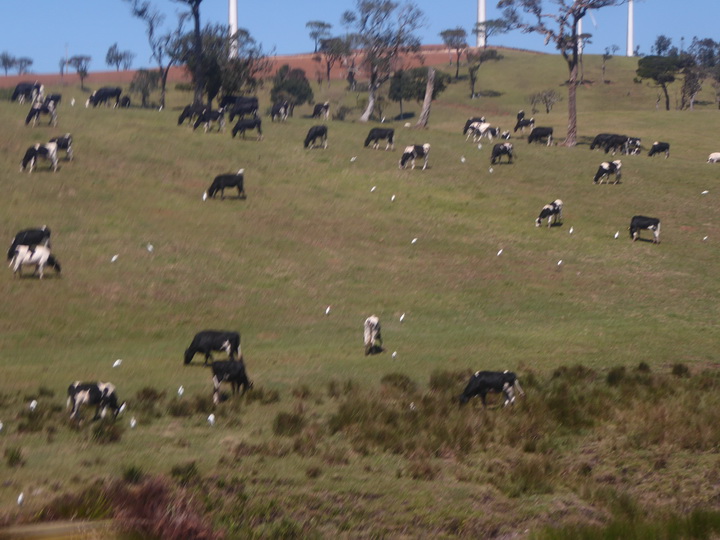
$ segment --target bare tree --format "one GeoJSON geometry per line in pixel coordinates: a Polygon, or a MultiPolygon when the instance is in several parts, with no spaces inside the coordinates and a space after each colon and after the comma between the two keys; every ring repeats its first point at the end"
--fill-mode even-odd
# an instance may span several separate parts
{"type": "Polygon", "coordinates": [[[331,69],[336,63],[350,54],[350,45],[349,41],[340,37],[331,38],[322,40],[320,46],[319,51],[324,59],[326,74],[328,85],[330,84],[331,69]]]}
{"type": "Polygon", "coordinates": [[[29,67],[33,64],[33,59],[27,57],[16,58],[14,66],[17,70],[19,76],[20,75],[27,73],[29,67]]]}
{"type": "Polygon", "coordinates": [[[605,52],[602,56],[602,79],[603,83],[607,83],[606,76],[605,77],[606,71],[606,62],[612,59],[614,54],[619,50],[619,46],[613,45],[605,48],[605,52]]]}
{"type": "Polygon", "coordinates": [[[424,100],[420,115],[415,127],[417,129],[426,127],[429,119],[435,84],[435,69],[431,67],[428,68],[427,82],[424,100]]]}
{"type": "Polygon", "coordinates": [[[387,81],[397,67],[402,53],[419,52],[420,40],[414,33],[424,24],[424,16],[418,7],[410,3],[400,5],[390,0],[356,0],[356,11],[346,11],[343,15],[344,24],[355,26],[359,42],[364,54],[362,62],[371,77],[368,86],[368,101],[365,111],[358,120],[367,123],[375,107],[375,100],[380,86],[387,81]]]}
{"type": "Polygon", "coordinates": [[[9,52],[3,51],[5,52],[0,53],[0,66],[4,71],[6,77],[9,69],[15,68],[16,58],[8,53],[9,52]]]}
{"type": "Polygon", "coordinates": [[[455,79],[459,80],[459,65],[463,52],[468,48],[467,37],[467,33],[463,28],[457,27],[458,28],[444,30],[440,32],[440,36],[443,40],[444,44],[451,50],[454,50],[456,54],[456,70],[455,79]]]}
{"type": "Polygon", "coordinates": [[[532,106],[533,115],[537,110],[537,105],[541,104],[545,107],[546,113],[550,113],[554,105],[562,100],[562,98],[558,92],[552,89],[548,89],[533,94],[527,99],[532,106]]]}
{"type": "Polygon", "coordinates": [[[91,60],[91,57],[86,55],[76,55],[67,60],[67,64],[76,70],[81,82],[81,89],[84,89],[84,81],[87,77],[89,72],[89,64],[91,60]]]}
{"type": "Polygon", "coordinates": [[[308,21],[305,26],[310,30],[309,36],[314,42],[314,53],[318,53],[319,47],[323,40],[329,38],[332,25],[323,21],[308,21]]]}
{"type": "Polygon", "coordinates": [[[557,0],[553,3],[557,5],[555,12],[543,11],[542,0],[500,0],[497,7],[504,8],[504,17],[512,28],[518,28],[525,32],[535,32],[544,35],[546,44],[552,42],[560,52],[568,67],[569,76],[567,81],[568,93],[568,125],[566,137],[562,144],[566,146],[575,146],[577,142],[577,102],[576,97],[580,57],[579,48],[580,37],[577,32],[578,21],[584,17],[589,10],[597,10],[604,7],[624,4],[626,0],[557,0]],[[530,17],[529,21],[522,19],[521,11],[530,17]]]}

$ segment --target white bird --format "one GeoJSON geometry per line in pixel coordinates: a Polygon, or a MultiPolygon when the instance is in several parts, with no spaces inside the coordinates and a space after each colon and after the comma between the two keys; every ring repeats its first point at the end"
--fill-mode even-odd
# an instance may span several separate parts
{"type": "Polygon", "coordinates": [[[351,162],[355,162],[357,158],[357,156],[353,156],[350,160],[351,162]]]}
{"type": "Polygon", "coordinates": [[[326,315],[330,315],[329,314],[331,310],[331,306],[328,305],[326,308],[325,313],[326,315]]]}
{"type": "Polygon", "coordinates": [[[391,202],[394,202],[396,196],[395,195],[394,193],[391,197],[391,202]]]}
{"type": "Polygon", "coordinates": [[[115,262],[118,258],[118,256],[120,255],[116,254],[112,256],[111,261],[111,262],[115,262]]]}
{"type": "Polygon", "coordinates": [[[127,403],[123,402],[118,411],[118,415],[119,414],[123,413],[126,408],[126,404],[127,403]]]}
{"type": "Polygon", "coordinates": [[[22,505],[24,501],[24,494],[25,493],[21,492],[18,497],[17,499],[17,503],[18,505],[22,505]]]}
{"type": "Polygon", "coordinates": [[[404,125],[405,128],[407,128],[411,127],[411,123],[407,122],[404,125]]]}
{"type": "Polygon", "coordinates": [[[477,148],[480,149],[482,149],[482,144],[478,144],[477,148]]]}
{"type": "Polygon", "coordinates": [[[71,106],[74,106],[75,102],[75,98],[72,98],[71,101],[71,106]]]}
{"type": "Polygon", "coordinates": [[[616,231],[616,232],[614,236],[614,237],[616,240],[619,236],[619,231],[616,231]]]}
{"type": "Polygon", "coordinates": [[[400,316],[399,321],[402,322],[403,322],[403,321],[405,317],[405,313],[404,313],[400,316]]]}
{"type": "Polygon", "coordinates": [[[571,225],[571,228],[569,230],[569,234],[572,234],[574,231],[574,229],[571,225]]]}
{"type": "Polygon", "coordinates": [[[206,201],[208,197],[207,194],[207,192],[204,192],[202,198],[203,201],[206,201]]]}
{"type": "Polygon", "coordinates": [[[3,427],[4,427],[3,422],[0,421],[0,432],[2,431],[3,427]]]}
{"type": "Polygon", "coordinates": [[[497,256],[499,256],[503,253],[503,249],[501,249],[497,252],[497,256]]]}
{"type": "Polygon", "coordinates": [[[32,400],[29,405],[29,406],[30,411],[35,411],[35,408],[36,410],[38,404],[37,400],[32,400]]]}
{"type": "Polygon", "coordinates": [[[491,166],[489,169],[489,173],[493,173],[494,171],[494,170],[491,166]]]}
{"type": "Polygon", "coordinates": [[[413,238],[413,241],[412,239],[411,244],[415,244],[417,242],[418,238],[413,238]]]}
{"type": "Polygon", "coordinates": [[[411,402],[410,405],[410,410],[414,410],[413,411],[417,408],[416,407],[414,402],[411,402]]]}
{"type": "Polygon", "coordinates": [[[465,163],[466,161],[466,160],[465,156],[461,156],[460,161],[462,162],[460,163],[465,163]]]}
{"type": "Polygon", "coordinates": [[[137,421],[135,417],[132,417],[130,421],[130,426],[133,430],[136,427],[137,423],[137,421]]]}
{"type": "Polygon", "coordinates": [[[557,264],[559,266],[561,266],[563,264],[563,260],[559,260],[557,264]]]}
{"type": "Polygon", "coordinates": [[[122,363],[122,359],[118,359],[113,363],[112,367],[114,368],[119,367],[122,363]]]}
{"type": "Polygon", "coordinates": [[[154,250],[154,246],[148,242],[147,247],[148,252],[153,252],[154,250]]]}
{"type": "Polygon", "coordinates": [[[708,238],[708,236],[705,236],[703,239],[703,241],[706,241],[708,238]]]}
{"type": "Polygon", "coordinates": [[[215,425],[215,416],[214,414],[210,414],[207,419],[207,420],[211,427],[215,425]]]}
{"type": "Polygon", "coordinates": [[[704,190],[701,194],[705,195],[709,193],[709,192],[708,190],[704,190]]]}
{"type": "Polygon", "coordinates": [[[376,186],[373,186],[370,191],[373,192],[376,190],[376,186]]]}
{"type": "Polygon", "coordinates": [[[397,356],[397,351],[394,351],[392,354],[392,358],[395,359],[397,356]]]}
{"type": "Polygon", "coordinates": [[[179,397],[183,397],[182,396],[184,393],[184,387],[181,385],[178,389],[178,391],[177,392],[179,397]]]}

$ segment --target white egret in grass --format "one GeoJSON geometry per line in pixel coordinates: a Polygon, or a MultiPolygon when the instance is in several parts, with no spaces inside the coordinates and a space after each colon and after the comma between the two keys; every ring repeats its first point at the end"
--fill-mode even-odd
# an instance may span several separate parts
{"type": "Polygon", "coordinates": [[[118,414],[120,414],[124,412],[127,406],[125,402],[123,402],[118,411],[118,414]]]}
{"type": "Polygon", "coordinates": [[[137,421],[135,417],[132,417],[130,421],[130,426],[133,430],[136,427],[137,423],[137,421]]]}
{"type": "Polygon", "coordinates": [[[403,322],[405,317],[405,313],[402,313],[402,314],[399,319],[400,322],[403,322]]]}
{"type": "Polygon", "coordinates": [[[477,148],[480,149],[482,149],[482,144],[478,144],[477,148]]]}
{"type": "Polygon", "coordinates": [[[203,201],[206,201],[208,197],[207,192],[204,192],[202,198],[203,201]]]}
{"type": "Polygon", "coordinates": [[[210,414],[207,419],[208,422],[210,426],[214,426],[215,424],[215,416],[214,414],[210,414]]]}
{"type": "Polygon", "coordinates": [[[115,368],[119,367],[122,363],[123,361],[122,359],[118,359],[113,363],[112,367],[115,368]]]}
{"type": "Polygon", "coordinates": [[[351,157],[350,161],[353,162],[355,162],[357,158],[357,156],[352,156],[354,157],[351,157]]]}
{"type": "Polygon", "coordinates": [[[373,186],[370,191],[373,192],[376,190],[376,186],[373,186]]]}
{"type": "Polygon", "coordinates": [[[329,315],[331,310],[331,306],[329,305],[328,305],[325,310],[325,315],[329,315]]]}
{"type": "Polygon", "coordinates": [[[22,505],[24,501],[24,494],[25,493],[21,492],[18,497],[17,499],[17,503],[18,505],[22,505]]]}
{"type": "Polygon", "coordinates": [[[154,250],[154,246],[148,242],[147,247],[148,252],[153,252],[154,250]]]}
{"type": "Polygon", "coordinates": [[[397,356],[397,351],[394,351],[392,354],[392,358],[395,359],[397,356]]]}
{"type": "Polygon", "coordinates": [[[414,239],[410,242],[413,244],[415,244],[417,242],[418,238],[412,238],[414,239]]]}
{"type": "Polygon", "coordinates": [[[562,259],[558,261],[557,265],[560,266],[563,264],[563,260],[562,259]]]}
{"type": "Polygon", "coordinates": [[[705,195],[709,193],[709,190],[705,190],[700,194],[705,195]]]}
{"type": "Polygon", "coordinates": [[[503,249],[501,249],[497,252],[497,256],[499,256],[503,253],[503,249]]]}
{"type": "Polygon", "coordinates": [[[573,234],[574,230],[574,229],[571,225],[571,227],[568,232],[570,233],[568,234],[573,234]]]}
{"type": "Polygon", "coordinates": [[[706,241],[708,238],[708,236],[704,236],[706,237],[703,237],[703,241],[706,241]]]}
{"type": "Polygon", "coordinates": [[[184,387],[181,385],[178,389],[178,391],[177,392],[179,397],[183,397],[182,396],[184,393],[184,387]]]}
{"type": "Polygon", "coordinates": [[[616,240],[619,236],[619,231],[616,231],[616,232],[614,236],[614,237],[616,240]]]}
{"type": "Polygon", "coordinates": [[[75,98],[72,98],[70,103],[72,104],[70,105],[74,107],[75,102],[75,98]]]}
{"type": "Polygon", "coordinates": [[[38,404],[37,400],[32,400],[29,405],[29,406],[30,411],[35,411],[35,408],[36,410],[38,404]]]}
{"type": "Polygon", "coordinates": [[[391,202],[395,202],[394,201],[396,197],[394,193],[391,197],[391,202]]]}
{"type": "Polygon", "coordinates": [[[491,166],[489,169],[489,173],[493,173],[494,171],[494,170],[491,166]]]}
{"type": "Polygon", "coordinates": [[[462,162],[460,163],[465,163],[466,161],[466,160],[465,156],[461,156],[460,161],[462,162]]]}
{"type": "Polygon", "coordinates": [[[115,262],[118,258],[118,256],[120,255],[116,254],[112,256],[111,261],[111,262],[115,262]]]}
{"type": "Polygon", "coordinates": [[[4,426],[3,422],[0,421],[0,432],[1,432],[4,426]]]}

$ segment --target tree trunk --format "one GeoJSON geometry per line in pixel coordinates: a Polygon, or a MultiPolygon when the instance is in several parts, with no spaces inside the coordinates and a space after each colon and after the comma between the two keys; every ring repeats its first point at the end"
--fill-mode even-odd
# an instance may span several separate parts
{"type": "Polygon", "coordinates": [[[359,121],[364,122],[368,122],[373,111],[375,107],[375,102],[376,90],[375,85],[371,83],[369,86],[368,95],[368,103],[366,109],[363,113],[359,120],[359,121]]]}
{"type": "Polygon", "coordinates": [[[459,80],[459,66],[461,58],[462,51],[461,51],[457,54],[456,63],[456,70],[455,79],[458,80],[459,80]]]}
{"type": "Polygon", "coordinates": [[[418,121],[415,126],[416,129],[427,127],[427,124],[429,119],[432,100],[434,87],[435,73],[435,68],[428,68],[428,78],[423,106],[418,121]]]}
{"type": "Polygon", "coordinates": [[[167,80],[169,72],[170,66],[170,65],[164,68],[161,67],[160,72],[160,77],[161,82],[160,85],[160,108],[163,109],[165,108],[166,88],[167,80]]]}
{"type": "Polygon", "coordinates": [[[667,87],[665,84],[661,84],[661,87],[664,93],[665,101],[666,111],[669,111],[670,109],[669,95],[668,92],[667,87]]]}
{"type": "Polygon", "coordinates": [[[572,61],[571,58],[568,62],[570,76],[568,82],[568,125],[566,138],[562,144],[563,146],[574,147],[577,141],[577,120],[576,99],[577,85],[578,65],[577,61],[572,61]]]}
{"type": "Polygon", "coordinates": [[[194,51],[196,58],[196,76],[194,94],[194,103],[202,103],[202,97],[204,85],[203,62],[202,39],[200,20],[199,3],[192,5],[192,14],[194,21],[194,51]]]}

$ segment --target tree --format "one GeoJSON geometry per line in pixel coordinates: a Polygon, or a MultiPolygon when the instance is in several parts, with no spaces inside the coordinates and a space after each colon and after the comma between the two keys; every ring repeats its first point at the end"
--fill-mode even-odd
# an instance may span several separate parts
{"type": "Polygon", "coordinates": [[[332,37],[334,38],[325,39],[321,41],[320,47],[319,51],[324,59],[328,84],[330,84],[330,76],[332,67],[340,60],[349,56],[351,52],[350,44],[348,40],[340,37],[332,37]]]}
{"type": "Polygon", "coordinates": [[[67,64],[76,70],[81,82],[81,89],[84,89],[84,79],[88,77],[89,64],[91,61],[91,57],[86,55],[76,55],[67,60],[67,64]]]}
{"type": "Polygon", "coordinates": [[[492,19],[484,22],[476,23],[473,29],[473,33],[476,35],[484,35],[485,39],[483,48],[486,49],[488,45],[489,38],[496,35],[500,35],[506,33],[511,30],[509,22],[503,19],[492,19]]]}
{"type": "Polygon", "coordinates": [[[307,102],[312,102],[314,98],[312,89],[304,71],[298,68],[292,69],[286,64],[278,70],[273,78],[273,85],[270,95],[273,103],[284,100],[287,100],[290,106],[290,113],[291,117],[295,106],[303,104],[307,102]]]}
{"type": "Polygon", "coordinates": [[[65,67],[66,69],[67,63],[66,58],[62,57],[59,61],[59,67],[60,71],[61,79],[64,77],[65,67]]]}
{"type": "Polygon", "coordinates": [[[205,88],[204,71],[201,67],[204,65],[202,35],[200,20],[200,5],[203,0],[172,0],[178,3],[186,4],[190,10],[189,14],[193,20],[191,58],[186,59],[190,73],[194,83],[194,103],[202,103],[203,89],[205,88]],[[190,60],[196,71],[189,67],[190,60]]]}
{"type": "Polygon", "coordinates": [[[442,38],[445,45],[450,49],[455,51],[456,55],[456,70],[455,79],[459,80],[459,66],[461,57],[463,53],[468,46],[467,41],[467,34],[465,30],[459,27],[458,28],[444,30],[440,33],[440,37],[442,38]]]}
{"type": "Polygon", "coordinates": [[[651,47],[651,53],[657,56],[666,56],[670,51],[672,44],[672,40],[666,36],[662,35],[658,35],[654,43],[651,47]]]}
{"type": "Polygon", "coordinates": [[[403,70],[397,70],[390,79],[390,84],[388,94],[389,99],[399,103],[400,111],[399,119],[404,119],[403,101],[411,99],[414,94],[414,90],[412,87],[410,72],[403,70]]]}
{"type": "Polygon", "coordinates": [[[323,21],[310,21],[305,24],[309,31],[310,38],[314,40],[314,53],[317,53],[322,40],[329,38],[332,25],[323,21]]]}
{"type": "Polygon", "coordinates": [[[677,57],[649,56],[645,56],[638,59],[638,67],[636,71],[637,76],[641,79],[652,79],[656,85],[662,89],[665,99],[665,106],[666,110],[670,110],[669,96],[667,88],[667,85],[675,81],[675,76],[679,68],[677,57]]]}
{"type": "Polygon", "coordinates": [[[478,77],[478,71],[482,64],[488,61],[499,61],[503,59],[503,56],[498,53],[496,49],[486,49],[479,51],[472,51],[468,50],[466,53],[468,63],[469,79],[471,93],[469,98],[473,99],[477,97],[476,89],[476,85],[478,77]]]}
{"type": "Polygon", "coordinates": [[[566,146],[575,146],[577,142],[577,102],[576,98],[579,61],[579,36],[577,32],[578,22],[586,15],[589,10],[597,10],[604,7],[624,4],[626,0],[559,0],[554,2],[557,6],[557,13],[543,12],[542,0],[499,0],[498,7],[504,8],[504,17],[511,27],[520,29],[524,32],[535,32],[544,35],[546,43],[552,42],[560,52],[567,65],[569,74],[567,83],[568,93],[568,125],[566,137],[562,144],[566,146]],[[531,17],[531,22],[522,20],[520,9],[531,17]],[[548,24],[558,25],[553,28],[548,24]]]}
{"type": "Polygon", "coordinates": [[[159,87],[161,75],[158,71],[151,71],[143,69],[139,69],[135,74],[129,88],[130,92],[139,93],[141,96],[142,107],[144,108],[148,106],[148,99],[150,94],[159,87]]]}
{"type": "Polygon", "coordinates": [[[602,56],[602,79],[603,83],[609,82],[605,78],[606,68],[606,62],[613,58],[613,54],[614,54],[619,50],[619,46],[614,45],[605,48],[605,52],[602,56]]]}
{"type": "Polygon", "coordinates": [[[532,107],[533,115],[537,110],[537,105],[542,104],[545,108],[547,114],[550,113],[554,105],[562,100],[562,98],[558,92],[552,89],[548,89],[533,94],[529,96],[528,100],[532,107]]]}
{"type": "Polygon", "coordinates": [[[423,14],[414,4],[408,3],[401,6],[390,0],[356,0],[356,11],[346,11],[342,17],[345,24],[356,27],[359,43],[364,53],[362,61],[370,77],[368,85],[368,102],[365,110],[359,120],[367,123],[375,107],[375,101],[377,93],[382,84],[387,81],[395,70],[402,54],[419,51],[420,41],[415,32],[423,25],[423,14]]]}
{"type": "Polygon", "coordinates": [[[5,52],[0,53],[0,66],[4,71],[6,77],[9,69],[15,68],[16,58],[8,53],[9,52],[3,51],[5,52]]]}
{"type": "Polygon", "coordinates": [[[14,66],[17,70],[19,76],[20,75],[27,73],[29,67],[33,64],[33,59],[26,57],[20,57],[15,60],[14,66]]]}
{"type": "Polygon", "coordinates": [[[117,71],[119,71],[122,60],[122,54],[119,50],[118,43],[114,43],[107,51],[105,60],[107,65],[111,67],[115,66],[117,71]]]}

